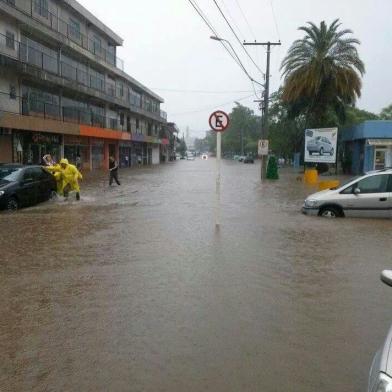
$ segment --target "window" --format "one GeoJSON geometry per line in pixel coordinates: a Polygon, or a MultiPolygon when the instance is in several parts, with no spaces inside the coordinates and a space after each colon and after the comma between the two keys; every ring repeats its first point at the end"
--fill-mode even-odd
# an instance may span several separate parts
{"type": "Polygon", "coordinates": [[[120,113],[120,125],[123,126],[124,124],[124,113],[120,113]]]}
{"type": "Polygon", "coordinates": [[[48,0],[35,0],[34,3],[34,11],[43,17],[48,18],[49,14],[48,0]]]}
{"type": "Polygon", "coordinates": [[[113,129],[117,129],[117,119],[113,118],[110,118],[110,128],[113,129]]]}
{"type": "Polygon", "coordinates": [[[71,18],[69,20],[69,33],[71,37],[75,39],[80,40],[81,36],[80,29],[80,23],[77,21],[71,18]]]}
{"type": "Polygon", "coordinates": [[[387,192],[389,175],[373,175],[375,176],[368,177],[358,182],[356,188],[359,188],[361,194],[378,193],[383,193],[387,192]]]}
{"type": "Polygon", "coordinates": [[[97,35],[94,35],[93,38],[93,53],[96,54],[101,54],[102,49],[101,40],[97,35]]]}
{"type": "Polygon", "coordinates": [[[136,119],[136,129],[138,133],[139,131],[139,127],[140,123],[139,125],[139,119],[136,119]]]}
{"type": "Polygon", "coordinates": [[[16,87],[14,85],[10,85],[10,91],[9,95],[10,99],[15,100],[16,100],[16,87]]]}
{"type": "Polygon", "coordinates": [[[6,31],[6,47],[14,50],[15,48],[15,37],[14,33],[10,32],[11,31],[6,31]]]}

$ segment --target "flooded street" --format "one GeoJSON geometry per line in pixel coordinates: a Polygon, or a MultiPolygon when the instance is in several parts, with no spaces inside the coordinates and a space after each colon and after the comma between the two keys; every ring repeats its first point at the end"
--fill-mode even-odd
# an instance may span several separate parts
{"type": "Polygon", "coordinates": [[[13,214],[0,214],[0,391],[189,391],[284,391],[313,392],[366,390],[368,372],[373,355],[381,344],[392,321],[392,291],[379,281],[380,270],[391,267],[391,220],[330,220],[303,216],[299,211],[304,198],[311,191],[288,170],[283,170],[279,182],[259,183],[259,166],[224,160],[222,168],[222,228],[215,234],[214,221],[215,161],[195,159],[152,168],[120,171],[121,186],[108,188],[106,174],[96,174],[82,185],[82,202],[50,202],[13,214]]]}

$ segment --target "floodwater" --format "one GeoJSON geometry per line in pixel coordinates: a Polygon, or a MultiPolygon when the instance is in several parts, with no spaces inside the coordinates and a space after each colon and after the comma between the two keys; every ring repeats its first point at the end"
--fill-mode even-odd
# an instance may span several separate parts
{"type": "Polygon", "coordinates": [[[382,342],[392,321],[392,290],[379,282],[379,272],[391,266],[391,220],[330,220],[303,216],[299,212],[304,196],[311,191],[288,170],[284,170],[278,182],[259,184],[259,167],[226,160],[222,168],[222,228],[217,234],[214,227],[214,160],[181,161],[151,169],[121,170],[121,187],[108,188],[106,174],[96,174],[83,185],[81,202],[48,202],[12,215],[0,213],[0,391],[181,391],[268,391],[320,392],[329,391],[364,391],[373,354],[382,342]]]}

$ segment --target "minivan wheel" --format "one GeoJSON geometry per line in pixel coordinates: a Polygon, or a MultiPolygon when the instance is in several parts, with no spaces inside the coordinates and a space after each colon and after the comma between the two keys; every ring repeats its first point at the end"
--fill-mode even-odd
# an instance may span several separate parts
{"type": "Polygon", "coordinates": [[[321,209],[319,213],[319,216],[326,218],[334,218],[341,217],[342,215],[338,209],[333,207],[326,207],[322,209],[321,209]]]}
{"type": "Polygon", "coordinates": [[[330,152],[330,155],[333,156],[334,154],[334,149],[332,148],[330,152]]]}
{"type": "Polygon", "coordinates": [[[13,212],[17,211],[19,206],[18,207],[18,202],[15,197],[10,197],[12,198],[8,199],[6,206],[7,211],[9,212],[13,212]]]}
{"type": "Polygon", "coordinates": [[[324,151],[323,147],[321,147],[319,153],[321,155],[325,154],[324,153],[324,151]]]}

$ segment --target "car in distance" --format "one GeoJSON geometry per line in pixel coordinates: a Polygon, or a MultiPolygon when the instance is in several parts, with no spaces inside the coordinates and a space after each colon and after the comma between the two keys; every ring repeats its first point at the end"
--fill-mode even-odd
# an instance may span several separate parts
{"type": "Polygon", "coordinates": [[[310,155],[314,154],[312,153],[317,153],[321,156],[325,154],[329,154],[332,156],[334,153],[334,149],[330,140],[327,138],[323,136],[318,136],[308,141],[306,148],[310,155]]]}
{"type": "Polygon", "coordinates": [[[363,217],[392,218],[392,169],[383,170],[372,172],[358,178],[353,179],[344,185],[334,189],[330,189],[315,193],[307,197],[302,208],[302,212],[307,215],[313,215],[333,218],[346,216],[351,217],[363,217]]]}
{"type": "Polygon", "coordinates": [[[254,163],[254,159],[252,157],[248,156],[242,161],[246,164],[252,164],[254,163]]]}
{"type": "MultiPolygon", "coordinates": [[[[383,345],[375,354],[372,363],[369,374],[367,392],[385,392],[392,391],[392,326],[391,326],[383,345]]],[[[381,274],[381,280],[389,286],[392,286],[392,270],[384,270],[381,274]]]]}
{"type": "Polygon", "coordinates": [[[186,159],[189,160],[193,160],[191,161],[195,160],[195,157],[193,153],[191,152],[187,152],[186,159]]]}
{"type": "Polygon", "coordinates": [[[53,176],[47,171],[40,166],[27,166],[15,164],[5,164],[0,166],[0,209],[5,209],[9,211],[15,211],[21,207],[35,204],[53,198],[56,193],[56,182],[53,176]]]}
{"type": "Polygon", "coordinates": [[[208,154],[202,154],[201,158],[203,159],[201,160],[208,160],[208,154]]]}

